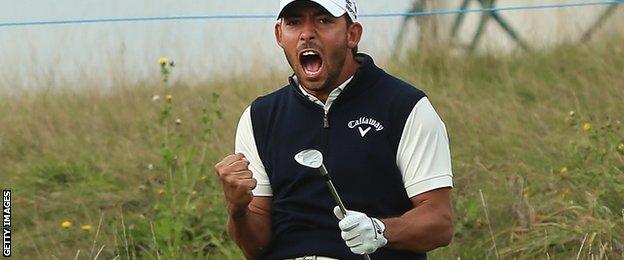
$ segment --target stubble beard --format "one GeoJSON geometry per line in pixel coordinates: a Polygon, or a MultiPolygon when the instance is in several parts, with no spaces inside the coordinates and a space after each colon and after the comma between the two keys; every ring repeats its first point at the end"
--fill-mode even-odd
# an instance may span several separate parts
{"type": "MultiPolygon", "coordinates": [[[[296,70],[295,64],[292,57],[284,50],[283,50],[286,58],[290,66],[293,70],[297,78],[297,83],[303,86],[307,90],[318,92],[325,90],[331,90],[338,86],[336,82],[345,64],[346,58],[346,53],[338,51],[335,53],[331,53],[324,62],[323,65],[327,73],[327,78],[322,82],[305,82],[303,75],[302,76],[297,68],[296,70]],[[331,62],[336,66],[327,65],[331,62]]],[[[295,59],[299,58],[296,54],[295,59]]]]}

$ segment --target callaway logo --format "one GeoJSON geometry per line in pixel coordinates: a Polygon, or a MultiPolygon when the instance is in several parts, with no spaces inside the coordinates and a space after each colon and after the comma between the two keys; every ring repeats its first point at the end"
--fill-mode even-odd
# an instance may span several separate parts
{"type": "Polygon", "coordinates": [[[356,20],[357,18],[357,6],[350,0],[346,0],[346,7],[347,11],[353,15],[356,20]]]}
{"type": "Polygon", "coordinates": [[[382,124],[376,120],[371,118],[363,117],[361,117],[355,120],[349,121],[347,126],[352,129],[357,127],[358,130],[362,138],[363,137],[374,127],[375,131],[380,131],[384,128],[382,124]]]}
{"type": "Polygon", "coordinates": [[[375,239],[378,239],[378,234],[381,235],[383,234],[382,228],[381,227],[377,222],[372,219],[374,218],[371,218],[371,221],[375,231],[374,234],[375,232],[375,239]]]}

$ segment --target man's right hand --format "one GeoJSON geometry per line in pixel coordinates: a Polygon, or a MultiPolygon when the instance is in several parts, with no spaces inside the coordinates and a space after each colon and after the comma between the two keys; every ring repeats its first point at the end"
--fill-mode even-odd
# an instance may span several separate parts
{"type": "Polygon", "coordinates": [[[227,155],[223,160],[215,165],[215,170],[220,179],[227,203],[229,215],[234,218],[240,217],[246,214],[248,204],[252,201],[253,197],[252,190],[257,186],[257,180],[253,178],[253,173],[248,169],[249,162],[242,153],[227,155]]]}

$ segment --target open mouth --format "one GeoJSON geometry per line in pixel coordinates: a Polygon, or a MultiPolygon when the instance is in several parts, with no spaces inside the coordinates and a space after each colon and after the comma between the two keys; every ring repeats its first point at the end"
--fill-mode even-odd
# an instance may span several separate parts
{"type": "Polygon", "coordinates": [[[312,50],[303,50],[299,56],[301,65],[306,76],[310,77],[314,77],[320,74],[323,65],[323,61],[321,56],[318,51],[312,50]]]}

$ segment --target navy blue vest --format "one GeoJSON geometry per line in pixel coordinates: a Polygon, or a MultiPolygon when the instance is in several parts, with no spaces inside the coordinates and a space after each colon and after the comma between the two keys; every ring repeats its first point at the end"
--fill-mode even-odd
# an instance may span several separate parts
{"type": "MultiPolygon", "coordinates": [[[[396,153],[406,119],[416,104],[425,94],[412,86],[391,76],[376,66],[370,56],[358,54],[360,66],[353,79],[335,101],[326,118],[323,108],[307,99],[291,77],[290,84],[268,95],[256,99],[251,106],[252,127],[259,154],[267,172],[273,192],[272,217],[272,242],[262,259],[281,259],[312,255],[318,255],[343,259],[361,259],[361,257],[352,253],[341,238],[337,219],[331,211],[335,205],[324,181],[317,171],[298,165],[293,156],[304,149],[318,149],[324,154],[324,162],[347,209],[360,211],[377,218],[400,216],[413,207],[406,193],[396,162],[396,153]]],[[[371,255],[372,259],[426,259],[426,255],[382,248],[371,255]]]]}

